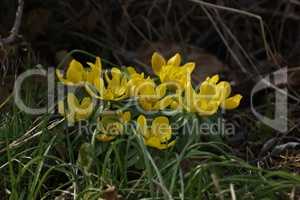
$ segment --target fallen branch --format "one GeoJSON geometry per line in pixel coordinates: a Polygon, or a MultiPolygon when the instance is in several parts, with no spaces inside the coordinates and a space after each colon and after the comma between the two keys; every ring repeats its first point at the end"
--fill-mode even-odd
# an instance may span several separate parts
{"type": "Polygon", "coordinates": [[[21,24],[23,12],[24,6],[24,1],[22,0],[18,0],[18,7],[16,12],[16,16],[15,19],[14,24],[10,32],[10,35],[8,37],[4,38],[3,37],[2,40],[0,36],[0,47],[2,45],[12,44],[11,43],[15,42],[16,39],[19,33],[19,31],[21,24]]]}

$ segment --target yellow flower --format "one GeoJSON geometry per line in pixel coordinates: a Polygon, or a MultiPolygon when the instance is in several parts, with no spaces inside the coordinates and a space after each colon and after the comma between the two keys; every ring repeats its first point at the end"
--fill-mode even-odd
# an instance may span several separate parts
{"type": "Polygon", "coordinates": [[[111,79],[109,76],[108,72],[105,73],[105,80],[102,78],[98,78],[94,80],[92,86],[96,89],[98,94],[97,94],[91,89],[91,85],[89,84],[86,85],[86,88],[89,94],[94,97],[99,99],[106,100],[120,100],[128,97],[128,81],[126,76],[117,68],[112,68],[111,72],[111,79]]]}
{"type": "Polygon", "coordinates": [[[122,135],[124,131],[124,124],[128,123],[131,119],[131,114],[128,110],[127,112],[116,113],[108,115],[98,119],[98,131],[100,131],[100,134],[97,135],[96,138],[98,141],[104,142],[108,142],[114,139],[118,136],[122,135]]]}
{"type": "Polygon", "coordinates": [[[197,111],[200,116],[209,116],[215,114],[218,110],[219,105],[217,101],[202,99],[201,98],[195,103],[198,105],[196,105],[198,109],[197,111]]]}
{"type": "Polygon", "coordinates": [[[166,84],[161,84],[157,86],[156,85],[153,80],[149,78],[141,83],[140,84],[138,88],[136,89],[138,97],[138,101],[142,108],[147,111],[159,110],[163,110],[172,104],[173,100],[170,96],[166,96],[167,86],[166,84]]]}
{"type": "Polygon", "coordinates": [[[161,150],[166,149],[174,145],[175,145],[175,140],[171,141],[172,137],[172,130],[170,124],[169,126],[169,121],[167,117],[162,116],[156,117],[153,121],[151,125],[151,128],[148,128],[146,116],[140,115],[137,120],[138,129],[141,134],[142,134],[144,141],[145,145],[156,148],[161,150]]]}
{"type": "MultiPolygon", "coordinates": [[[[222,81],[218,83],[219,79],[219,77],[220,76],[216,75],[211,78],[207,78],[207,82],[209,82],[209,84],[214,85],[215,95],[211,95],[211,99],[218,101],[218,102],[220,106],[221,107],[225,109],[234,109],[238,107],[242,98],[242,97],[240,94],[230,97],[232,89],[230,83],[225,81],[222,81]]],[[[211,94],[212,92],[212,88],[210,92],[211,94]]],[[[200,87],[200,91],[201,93],[201,89],[200,87]]]]}
{"type": "Polygon", "coordinates": [[[196,106],[198,110],[199,115],[211,115],[216,113],[219,107],[226,109],[234,109],[238,107],[242,98],[243,97],[239,94],[238,94],[232,97],[229,97],[231,93],[231,86],[229,82],[223,81],[219,82],[219,77],[220,76],[216,75],[211,78],[209,76],[200,86],[199,90],[200,90],[198,95],[197,93],[196,102],[196,106]]]}
{"type": "Polygon", "coordinates": [[[228,110],[234,109],[238,107],[242,98],[242,95],[238,94],[232,97],[227,98],[224,102],[221,103],[221,107],[228,110]]]}
{"type": "Polygon", "coordinates": [[[215,114],[218,110],[220,101],[217,99],[216,98],[216,83],[218,82],[219,78],[218,76],[213,76],[215,77],[209,78],[200,85],[199,91],[194,97],[194,105],[193,105],[196,111],[201,116],[207,116],[215,114]]]}
{"type": "Polygon", "coordinates": [[[80,103],[78,99],[73,93],[69,93],[67,96],[67,110],[65,107],[64,101],[59,101],[58,104],[58,110],[61,115],[67,118],[67,119],[70,124],[74,124],[74,122],[88,119],[92,113],[93,111],[94,105],[91,98],[89,97],[84,97],[80,103]]]}
{"type": "Polygon", "coordinates": [[[155,52],[152,57],[151,64],[152,64],[152,68],[154,72],[157,76],[159,76],[160,80],[162,83],[166,82],[176,84],[178,89],[179,86],[181,90],[185,89],[187,85],[191,80],[191,74],[193,71],[195,67],[195,63],[191,62],[187,63],[182,66],[180,66],[181,62],[181,58],[180,54],[176,54],[171,58],[167,61],[166,61],[164,57],[159,54],[155,52]]]}
{"type": "Polygon", "coordinates": [[[87,64],[91,67],[90,68],[85,69],[82,64],[74,59],[70,62],[69,66],[66,73],[66,78],[64,78],[64,76],[58,68],[56,71],[56,73],[59,80],[63,83],[67,85],[77,85],[82,84],[86,82],[93,83],[94,81],[95,80],[101,76],[101,72],[102,68],[101,61],[99,57],[97,57],[95,63],[96,64],[90,63],[87,64]]]}
{"type": "Polygon", "coordinates": [[[131,115],[130,111],[126,111],[126,112],[123,113],[123,112],[118,113],[119,116],[122,123],[129,123],[129,122],[131,119],[131,115]]]}
{"type": "Polygon", "coordinates": [[[129,74],[130,78],[128,82],[129,95],[132,96],[137,96],[138,91],[138,87],[144,83],[149,77],[146,79],[144,75],[144,73],[139,74],[139,73],[135,72],[137,71],[132,67],[127,67],[127,70],[129,74]]]}
{"type": "Polygon", "coordinates": [[[131,96],[133,96],[138,97],[138,101],[142,108],[146,110],[147,111],[158,110],[162,110],[169,106],[171,106],[173,102],[172,98],[169,96],[165,97],[167,88],[167,84],[161,84],[157,86],[153,80],[150,77],[146,78],[144,77],[144,73],[138,74],[133,67],[128,67],[127,70],[129,72],[130,78],[128,85],[130,92],[131,96]]]}

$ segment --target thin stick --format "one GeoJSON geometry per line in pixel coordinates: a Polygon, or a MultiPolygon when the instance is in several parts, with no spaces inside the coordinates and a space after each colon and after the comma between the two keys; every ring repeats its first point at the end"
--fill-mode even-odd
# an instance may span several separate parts
{"type": "Polygon", "coordinates": [[[14,94],[10,94],[4,101],[4,102],[0,104],[0,110],[9,102],[13,95],[14,94]]]}
{"type": "Polygon", "coordinates": [[[24,6],[24,1],[22,0],[18,0],[18,7],[16,12],[16,16],[15,19],[14,24],[10,32],[10,35],[8,37],[1,39],[0,37],[0,45],[4,45],[9,44],[15,42],[16,39],[19,33],[19,31],[21,24],[23,12],[24,6]]]}
{"type": "Polygon", "coordinates": [[[241,15],[245,15],[256,19],[259,21],[261,31],[263,40],[266,53],[268,57],[268,59],[272,58],[273,53],[271,51],[269,46],[267,42],[265,30],[264,25],[264,23],[261,16],[251,13],[246,11],[233,8],[219,5],[216,5],[211,3],[205,2],[201,0],[188,0],[195,3],[197,3],[203,6],[212,8],[217,9],[228,11],[241,14],[241,15]]]}
{"type": "Polygon", "coordinates": [[[234,188],[234,185],[232,184],[230,184],[230,191],[232,200],[236,200],[236,196],[234,188]]]}
{"type": "Polygon", "coordinates": [[[213,21],[213,17],[205,7],[201,5],[201,7],[209,19],[212,23],[213,26],[219,35],[225,45],[232,56],[233,58],[236,62],[241,68],[241,70],[245,73],[249,72],[248,71],[244,65],[242,63],[238,57],[234,52],[227,40],[225,38],[221,31],[214,20],[213,21]]]}

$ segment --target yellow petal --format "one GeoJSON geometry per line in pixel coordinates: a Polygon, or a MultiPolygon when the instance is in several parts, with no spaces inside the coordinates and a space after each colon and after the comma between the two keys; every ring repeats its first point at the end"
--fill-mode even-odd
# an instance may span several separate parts
{"type": "Polygon", "coordinates": [[[195,63],[193,62],[189,62],[191,63],[187,63],[183,66],[181,66],[185,69],[183,70],[189,74],[191,74],[195,68],[195,63]]]}
{"type": "Polygon", "coordinates": [[[106,90],[105,89],[102,97],[104,100],[114,100],[114,96],[113,92],[109,89],[106,90]]]}
{"type": "Polygon", "coordinates": [[[145,145],[161,150],[163,150],[175,145],[175,141],[173,141],[169,143],[160,143],[162,142],[158,139],[160,138],[155,137],[151,137],[145,140],[145,145]]]}
{"type": "Polygon", "coordinates": [[[222,108],[229,109],[234,109],[238,107],[242,98],[242,96],[238,94],[234,96],[226,99],[221,105],[222,108]]]}
{"type": "Polygon", "coordinates": [[[167,96],[157,102],[154,106],[153,109],[156,110],[163,110],[169,106],[172,105],[173,101],[174,102],[172,98],[172,96],[167,96]]]}
{"type": "Polygon", "coordinates": [[[161,142],[166,142],[171,139],[172,131],[172,130],[169,124],[169,120],[168,118],[164,116],[159,116],[161,117],[156,117],[153,121],[151,127],[151,136],[155,136],[159,138],[161,142]]]}
{"type": "Polygon", "coordinates": [[[98,99],[104,99],[105,94],[106,92],[106,88],[104,86],[104,82],[103,78],[98,78],[100,79],[95,79],[93,85],[87,84],[85,84],[85,88],[86,90],[89,94],[91,96],[98,99]],[[93,90],[96,89],[96,91],[93,90]],[[94,85],[94,89],[93,87],[94,85]]]}
{"type": "Polygon", "coordinates": [[[112,78],[112,79],[108,81],[108,87],[113,88],[119,87],[120,86],[121,76],[122,75],[121,71],[117,68],[112,68],[111,72],[112,78]]]}
{"type": "Polygon", "coordinates": [[[209,83],[214,84],[216,84],[219,80],[219,75],[214,75],[213,77],[209,79],[209,83]]]}
{"type": "Polygon", "coordinates": [[[163,82],[170,80],[168,78],[168,77],[170,73],[171,69],[172,71],[173,66],[169,65],[167,65],[163,67],[158,75],[162,83],[163,82]]]}
{"type": "Polygon", "coordinates": [[[230,96],[231,92],[231,86],[229,82],[223,81],[219,83],[218,83],[216,88],[217,88],[218,97],[217,97],[219,101],[223,101],[230,96]]]}
{"type": "Polygon", "coordinates": [[[74,94],[75,93],[68,93],[67,98],[68,106],[70,111],[73,112],[75,112],[79,109],[80,105],[79,107],[79,102],[77,98],[74,94]]]}
{"type": "Polygon", "coordinates": [[[58,104],[58,111],[62,116],[66,117],[67,120],[69,125],[71,126],[77,121],[81,120],[83,118],[78,117],[78,110],[80,110],[80,105],[77,98],[73,93],[69,93],[67,96],[67,102],[68,108],[67,112],[63,101],[59,101],[58,104]]]}
{"type": "Polygon", "coordinates": [[[99,57],[97,57],[96,60],[95,64],[91,63],[89,63],[87,64],[91,67],[90,68],[89,70],[86,70],[86,81],[92,84],[93,83],[95,79],[100,78],[102,69],[101,61],[99,57]]]}
{"type": "Polygon", "coordinates": [[[161,97],[165,96],[167,89],[167,85],[165,84],[161,84],[157,86],[155,90],[156,90],[157,99],[158,98],[163,98],[161,97]]]}
{"type": "Polygon", "coordinates": [[[132,67],[128,67],[126,68],[129,74],[130,75],[132,76],[133,75],[138,73],[136,71],[135,68],[132,67]]]}
{"type": "Polygon", "coordinates": [[[125,98],[128,92],[128,82],[126,77],[124,76],[123,76],[120,81],[119,85],[113,89],[116,100],[117,98],[122,96],[122,98],[125,98]]]}
{"type": "Polygon", "coordinates": [[[151,62],[152,66],[152,68],[155,74],[158,75],[160,72],[163,66],[166,65],[166,62],[162,55],[158,54],[160,53],[155,52],[152,56],[151,62]]]}
{"type": "Polygon", "coordinates": [[[124,131],[124,127],[123,124],[122,124],[119,122],[111,122],[107,124],[105,128],[108,135],[111,136],[115,136],[122,135],[124,131]]]}
{"type": "Polygon", "coordinates": [[[119,78],[119,76],[120,78],[122,73],[121,70],[115,67],[114,66],[111,70],[111,73],[113,77],[115,76],[119,78]]]}
{"type": "Polygon", "coordinates": [[[74,83],[64,78],[64,76],[59,69],[56,69],[56,74],[60,82],[61,82],[66,85],[76,85],[74,83]]]}
{"type": "Polygon", "coordinates": [[[112,76],[112,78],[111,80],[107,77],[108,86],[108,90],[113,94],[113,98],[112,100],[122,99],[126,97],[127,97],[127,93],[128,89],[127,84],[128,86],[128,82],[126,77],[122,75],[122,72],[117,68],[112,68],[111,72],[112,76]]]}
{"type": "Polygon", "coordinates": [[[159,150],[161,143],[159,139],[159,138],[151,136],[151,137],[148,138],[143,141],[145,141],[145,145],[156,148],[158,148],[159,150]]]}
{"type": "Polygon", "coordinates": [[[81,63],[75,60],[72,60],[67,71],[66,75],[66,79],[69,81],[75,83],[73,84],[79,83],[85,80],[83,80],[84,73],[84,69],[81,63]]]}
{"type": "Polygon", "coordinates": [[[150,97],[154,98],[156,97],[155,84],[153,81],[154,80],[147,79],[149,80],[144,81],[135,89],[138,89],[137,93],[141,95],[139,96],[145,97],[152,98],[150,97]]]}
{"type": "Polygon", "coordinates": [[[98,141],[104,142],[108,142],[114,139],[116,137],[114,136],[110,136],[103,134],[99,134],[101,135],[97,135],[96,138],[98,141]]]}
{"type": "Polygon", "coordinates": [[[95,66],[95,67],[101,74],[102,70],[102,66],[101,59],[100,57],[96,57],[95,66]]]}
{"type": "Polygon", "coordinates": [[[137,96],[139,92],[140,87],[145,80],[144,81],[144,76],[143,72],[142,74],[135,73],[137,74],[132,74],[128,82],[127,83],[127,91],[131,94],[129,95],[136,96],[137,96]]]}
{"type": "Polygon", "coordinates": [[[146,111],[150,111],[154,109],[152,105],[152,101],[151,103],[149,99],[148,101],[147,98],[140,98],[139,101],[140,106],[146,111]]]}
{"type": "Polygon", "coordinates": [[[211,98],[216,95],[217,90],[217,86],[214,84],[209,83],[209,81],[204,81],[200,86],[200,93],[199,93],[202,98],[206,98],[207,99],[211,98]]]}
{"type": "Polygon", "coordinates": [[[100,96],[104,94],[102,93],[104,93],[106,89],[104,85],[104,80],[101,78],[97,79],[94,80],[94,85],[97,91],[99,92],[100,96]]]}
{"type": "MultiPolygon", "coordinates": [[[[191,112],[195,112],[195,104],[196,98],[198,98],[196,93],[193,88],[191,84],[188,84],[187,88],[186,88],[184,96],[182,105],[184,106],[187,111],[191,112]]],[[[181,96],[180,93],[177,95],[180,97],[181,96]]],[[[180,102],[181,98],[179,98],[179,100],[180,102]]]]}
{"type": "Polygon", "coordinates": [[[82,101],[81,102],[80,107],[81,109],[88,108],[90,107],[92,103],[92,99],[89,97],[84,97],[82,101]]]}
{"type": "Polygon", "coordinates": [[[129,111],[125,112],[122,114],[122,120],[124,123],[128,123],[131,119],[131,112],[129,111]]]}
{"type": "Polygon", "coordinates": [[[70,112],[70,113],[75,114],[75,120],[78,121],[86,119],[91,115],[93,109],[91,97],[85,97],[80,104],[77,98],[73,93],[69,93],[67,99],[70,112]]]}
{"type": "Polygon", "coordinates": [[[85,97],[82,101],[80,105],[79,104],[79,108],[76,113],[76,119],[77,121],[82,120],[88,119],[92,113],[93,111],[93,103],[91,98],[89,97],[85,97]]]}
{"type": "Polygon", "coordinates": [[[157,117],[153,120],[151,129],[152,129],[153,132],[157,132],[157,129],[156,128],[162,125],[162,126],[167,125],[168,127],[169,123],[169,119],[167,117],[163,116],[158,116],[160,117],[157,117]]]}
{"type": "Polygon", "coordinates": [[[151,137],[145,140],[145,145],[155,148],[159,149],[161,150],[166,148],[166,145],[160,143],[162,142],[158,139],[160,138],[155,137],[151,137]]]}
{"type": "Polygon", "coordinates": [[[180,65],[181,61],[181,55],[178,53],[176,53],[173,57],[168,60],[167,65],[178,66],[180,65]]]}
{"type": "Polygon", "coordinates": [[[147,125],[147,120],[145,116],[144,115],[140,115],[137,119],[137,123],[139,130],[144,137],[147,138],[149,137],[149,133],[147,125]]]}
{"type": "Polygon", "coordinates": [[[76,118],[75,116],[76,121],[78,121],[85,120],[89,118],[92,112],[92,110],[90,109],[85,109],[81,111],[76,113],[76,118]]]}
{"type": "Polygon", "coordinates": [[[219,106],[217,102],[215,101],[210,101],[212,102],[205,100],[200,100],[197,105],[197,110],[199,115],[202,116],[209,116],[215,114],[218,110],[218,106],[219,106]]]}
{"type": "Polygon", "coordinates": [[[172,101],[171,106],[170,104],[171,109],[176,110],[180,108],[179,106],[181,105],[176,101],[172,101]]]}

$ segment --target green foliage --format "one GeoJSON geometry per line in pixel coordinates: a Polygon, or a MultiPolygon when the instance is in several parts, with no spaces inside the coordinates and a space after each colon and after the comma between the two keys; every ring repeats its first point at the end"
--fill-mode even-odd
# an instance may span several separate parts
{"type": "MultiPolygon", "coordinates": [[[[30,142],[26,142],[15,148],[10,148],[1,153],[0,172],[1,187],[0,192],[7,199],[54,199],[67,191],[78,199],[105,197],[107,185],[113,185],[124,199],[138,199],[142,198],[157,199],[216,199],[220,198],[231,199],[233,192],[237,199],[278,199],[287,198],[287,194],[295,187],[300,186],[300,176],[281,171],[270,171],[250,165],[244,161],[234,156],[231,152],[231,148],[220,142],[200,142],[196,137],[189,137],[180,142],[179,148],[160,151],[146,147],[137,135],[130,136],[126,139],[120,138],[109,144],[86,140],[86,135],[80,135],[77,131],[63,129],[60,124],[50,131],[43,125],[37,128],[43,133],[30,142]]],[[[23,116],[15,114],[18,120],[23,116]]],[[[44,118],[44,124],[51,122],[44,118]]],[[[31,123],[29,121],[26,127],[30,127],[31,123]]]]}

